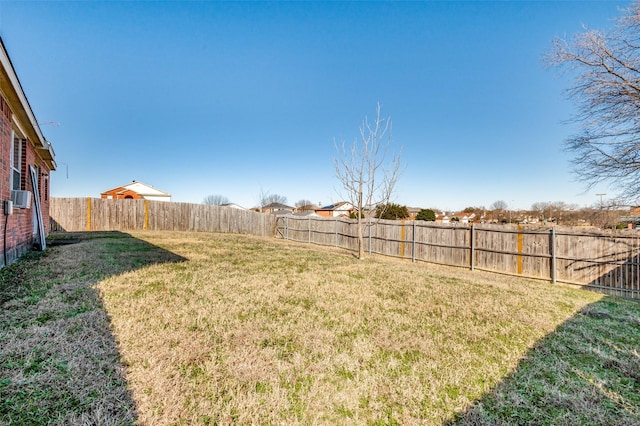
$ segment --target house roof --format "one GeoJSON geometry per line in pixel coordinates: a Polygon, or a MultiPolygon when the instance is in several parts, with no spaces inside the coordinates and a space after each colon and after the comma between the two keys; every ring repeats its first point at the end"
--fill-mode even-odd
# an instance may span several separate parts
{"type": "Polygon", "coordinates": [[[55,155],[51,143],[45,139],[22,87],[2,39],[0,37],[0,90],[8,103],[12,112],[16,118],[21,131],[34,145],[38,156],[43,159],[50,170],[56,170],[55,155]]]}
{"type": "Polygon", "coordinates": [[[283,210],[291,210],[295,209],[293,207],[282,204],[280,203],[275,202],[271,203],[262,207],[264,209],[283,210]]]}
{"type": "Polygon", "coordinates": [[[229,207],[243,210],[247,210],[246,208],[234,203],[224,203],[226,204],[221,204],[222,207],[229,207]]]}
{"type": "Polygon", "coordinates": [[[150,185],[135,180],[130,183],[117,187],[105,191],[101,194],[110,193],[115,193],[119,194],[123,193],[127,191],[132,191],[137,193],[141,195],[152,196],[163,196],[170,197],[170,194],[160,190],[150,185]]]}
{"type": "Polygon", "coordinates": [[[332,210],[349,210],[353,207],[351,203],[344,201],[342,201],[331,205],[322,207],[316,210],[334,211],[332,210]],[[346,207],[347,208],[342,208],[342,207],[346,207]]]}

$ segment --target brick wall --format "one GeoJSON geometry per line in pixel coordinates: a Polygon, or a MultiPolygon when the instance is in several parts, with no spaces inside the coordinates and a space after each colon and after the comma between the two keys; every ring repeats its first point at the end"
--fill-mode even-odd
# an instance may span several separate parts
{"type": "MultiPolygon", "coordinates": [[[[11,164],[10,164],[12,144],[12,114],[5,100],[0,96],[0,247],[0,267],[11,263],[31,248],[34,242],[34,221],[35,199],[32,199],[31,207],[27,209],[14,208],[13,215],[8,216],[4,214],[3,205],[5,200],[10,200],[11,164]]],[[[39,167],[38,180],[39,192],[46,235],[49,231],[49,185],[44,182],[49,179],[49,169],[36,152],[31,140],[27,140],[23,147],[22,164],[21,189],[31,191],[35,196],[30,177],[29,170],[30,165],[39,167]]]]}

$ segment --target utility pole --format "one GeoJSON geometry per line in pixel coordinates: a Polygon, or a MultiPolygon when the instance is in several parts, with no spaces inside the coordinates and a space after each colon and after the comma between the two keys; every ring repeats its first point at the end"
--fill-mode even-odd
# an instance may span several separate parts
{"type": "Polygon", "coordinates": [[[600,210],[602,210],[603,206],[603,196],[608,195],[605,193],[601,193],[599,194],[595,194],[595,195],[600,197],[600,210]]]}

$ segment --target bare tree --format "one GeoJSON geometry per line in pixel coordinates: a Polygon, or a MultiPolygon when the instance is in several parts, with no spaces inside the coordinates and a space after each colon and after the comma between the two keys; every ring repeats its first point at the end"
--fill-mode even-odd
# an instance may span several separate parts
{"type": "Polygon", "coordinates": [[[507,219],[505,213],[508,209],[508,205],[506,201],[502,200],[497,200],[490,205],[488,213],[487,218],[490,222],[495,221],[499,222],[506,223],[507,219]]]}
{"type": "Polygon", "coordinates": [[[258,201],[260,212],[266,206],[273,203],[286,204],[287,202],[287,197],[277,194],[273,194],[261,188],[258,197],[258,201]]]}
{"type": "Polygon", "coordinates": [[[295,206],[298,211],[314,211],[317,207],[313,205],[313,203],[309,200],[305,199],[301,199],[295,203],[295,206]]]}
{"type": "Polygon", "coordinates": [[[295,203],[295,207],[299,208],[312,205],[313,204],[310,200],[302,199],[295,203]]]}
{"type": "Polygon", "coordinates": [[[360,126],[360,135],[349,147],[343,142],[339,144],[335,143],[337,154],[334,163],[337,177],[342,186],[344,193],[340,195],[357,209],[358,255],[360,259],[364,259],[364,239],[362,214],[366,208],[378,205],[388,205],[402,170],[401,157],[400,152],[389,155],[389,150],[392,140],[392,123],[390,117],[381,118],[381,106],[378,102],[374,120],[370,121],[366,116],[360,126]]]}
{"type": "Polygon", "coordinates": [[[491,210],[498,211],[507,210],[508,208],[508,203],[503,200],[498,200],[491,204],[490,209],[491,210]]]}
{"type": "Polygon", "coordinates": [[[591,217],[591,213],[587,213],[576,204],[571,204],[561,201],[552,202],[547,201],[543,202],[536,202],[531,205],[531,210],[527,213],[542,221],[550,220],[555,222],[556,224],[569,225],[578,225],[585,222],[585,217],[591,217]]]}
{"type": "Polygon", "coordinates": [[[286,204],[287,202],[287,197],[282,195],[276,194],[270,194],[264,199],[263,200],[263,206],[266,205],[273,203],[286,204]]]}
{"type": "Polygon", "coordinates": [[[569,204],[569,209],[563,212],[563,225],[571,226],[575,226],[580,225],[586,223],[585,212],[584,214],[584,209],[580,208],[576,205],[569,204]]]}
{"type": "Polygon", "coordinates": [[[203,204],[208,205],[218,205],[216,206],[227,204],[229,203],[229,199],[222,195],[217,194],[213,195],[210,195],[206,196],[203,200],[203,204]]]}
{"type": "Polygon", "coordinates": [[[537,214],[538,218],[538,219],[543,220],[545,219],[545,212],[549,207],[551,203],[549,202],[536,202],[531,205],[531,210],[537,214]]]}
{"type": "Polygon", "coordinates": [[[604,229],[607,228],[615,228],[620,222],[621,216],[628,211],[627,208],[621,200],[611,199],[603,203],[596,203],[591,208],[591,223],[594,225],[604,229]]]}
{"type": "Polygon", "coordinates": [[[576,155],[572,161],[576,174],[589,188],[600,182],[615,183],[623,196],[636,199],[640,194],[640,109],[640,2],[635,2],[618,18],[615,27],[608,32],[587,29],[570,40],[556,38],[551,52],[546,58],[548,64],[571,72],[574,77],[573,84],[567,92],[578,108],[574,120],[582,126],[580,132],[566,140],[566,149],[576,155]]]}

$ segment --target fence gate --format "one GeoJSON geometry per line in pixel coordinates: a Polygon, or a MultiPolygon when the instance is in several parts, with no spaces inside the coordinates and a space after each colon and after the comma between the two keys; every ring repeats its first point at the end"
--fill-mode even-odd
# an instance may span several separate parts
{"type": "Polygon", "coordinates": [[[286,225],[286,217],[276,217],[275,236],[276,238],[285,239],[286,225]]]}

